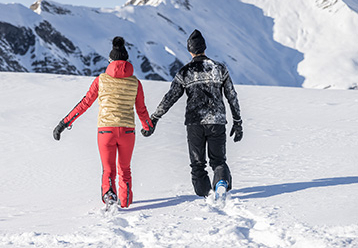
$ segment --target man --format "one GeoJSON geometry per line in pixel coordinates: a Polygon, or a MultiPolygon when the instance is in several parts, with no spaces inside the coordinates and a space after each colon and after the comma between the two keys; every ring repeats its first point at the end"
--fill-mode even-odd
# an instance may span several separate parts
{"type": "Polygon", "coordinates": [[[230,136],[234,135],[234,142],[241,141],[243,135],[242,128],[242,123],[237,95],[226,67],[222,64],[208,58],[205,54],[206,45],[203,37],[199,30],[194,30],[187,41],[187,48],[193,58],[191,62],[182,67],[173,80],[170,89],[164,97],[151,117],[154,128],[152,128],[148,131],[142,130],[143,136],[149,136],[153,133],[158,120],[162,117],[185,92],[188,95],[185,118],[185,124],[187,127],[187,138],[192,171],[191,172],[194,189],[197,195],[207,197],[212,188],[206,167],[206,144],[208,147],[208,156],[210,160],[210,165],[214,172],[213,184],[213,189],[217,190],[218,186],[223,186],[225,189],[225,193],[232,188],[232,177],[228,166],[226,163],[226,115],[225,106],[223,100],[223,92],[229,103],[233,119],[233,126],[230,133],[230,136]]]}

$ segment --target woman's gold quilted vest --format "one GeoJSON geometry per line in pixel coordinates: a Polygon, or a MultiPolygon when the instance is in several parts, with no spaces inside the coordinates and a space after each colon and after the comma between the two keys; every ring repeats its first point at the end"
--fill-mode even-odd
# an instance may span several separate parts
{"type": "Polygon", "coordinates": [[[137,94],[138,80],[135,76],[131,76],[126,78],[116,78],[112,77],[105,73],[102,73],[99,77],[99,85],[98,96],[99,106],[98,123],[98,127],[135,127],[134,114],[134,107],[137,94]]]}

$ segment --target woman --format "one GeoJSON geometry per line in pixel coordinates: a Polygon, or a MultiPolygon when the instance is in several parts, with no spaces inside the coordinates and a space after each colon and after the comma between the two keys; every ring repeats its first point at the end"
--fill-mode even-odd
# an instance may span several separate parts
{"type": "Polygon", "coordinates": [[[100,75],[95,79],[86,95],[64,119],[58,124],[53,133],[55,140],[60,140],[60,134],[66,128],[71,126],[75,120],[89,108],[98,97],[99,106],[98,123],[98,145],[103,168],[102,183],[102,199],[107,205],[112,204],[118,200],[118,204],[122,207],[128,207],[132,202],[133,197],[131,189],[132,185],[130,163],[135,141],[135,136],[134,105],[144,130],[152,130],[152,123],[145,106],[143,89],[141,83],[133,74],[133,65],[128,61],[128,54],[125,47],[125,40],[121,37],[115,37],[113,40],[113,48],[109,55],[109,64],[105,72],[100,75]],[[119,187],[117,192],[115,185],[116,175],[116,156],[118,152],[118,165],[119,187]]]}

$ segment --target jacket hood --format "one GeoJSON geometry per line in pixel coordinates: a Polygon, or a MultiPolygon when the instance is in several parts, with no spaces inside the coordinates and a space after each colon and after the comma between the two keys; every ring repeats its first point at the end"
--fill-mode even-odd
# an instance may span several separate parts
{"type": "Polygon", "coordinates": [[[130,62],[121,60],[118,60],[111,62],[108,66],[105,73],[112,77],[117,78],[124,78],[129,77],[133,75],[133,66],[130,62]]]}

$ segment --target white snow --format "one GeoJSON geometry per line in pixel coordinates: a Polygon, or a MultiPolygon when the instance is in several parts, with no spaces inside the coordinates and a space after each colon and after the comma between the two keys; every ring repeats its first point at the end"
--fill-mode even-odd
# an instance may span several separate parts
{"type": "Polygon", "coordinates": [[[173,49],[172,51],[169,47],[165,46],[165,49],[166,51],[174,56],[175,56],[175,52],[174,54],[173,49]]]}
{"type": "Polygon", "coordinates": [[[39,22],[41,19],[40,15],[35,14],[28,8],[21,4],[16,3],[10,4],[1,4],[0,2],[0,10],[1,22],[7,22],[13,24],[11,25],[20,26],[27,26],[35,22],[39,22]]]}
{"type": "MultiPolygon", "coordinates": [[[[235,144],[229,136],[227,142],[227,158],[233,177],[233,189],[225,206],[217,205],[211,199],[205,200],[195,195],[191,184],[184,121],[185,96],[159,122],[153,137],[143,138],[138,125],[136,143],[132,163],[134,202],[129,208],[104,213],[100,196],[101,166],[96,141],[97,102],[75,122],[72,131],[65,130],[59,143],[52,138],[52,130],[63,117],[71,110],[87,91],[94,78],[86,77],[0,72],[0,246],[5,247],[293,247],[311,248],[326,247],[358,247],[358,152],[358,102],[357,91],[300,89],[295,88],[246,86],[236,86],[239,95],[244,125],[244,140],[235,144]]],[[[143,84],[148,109],[151,114],[168,89],[170,83],[143,80],[143,84]]],[[[231,115],[228,114],[229,123],[227,128],[231,128],[231,115]]]]}
{"type": "Polygon", "coordinates": [[[347,4],[341,0],[317,0],[313,1],[299,0],[292,0],[288,1],[274,0],[269,1],[261,0],[244,0],[243,2],[253,4],[263,10],[265,15],[273,18],[275,23],[273,30],[273,36],[274,40],[285,46],[287,46],[304,54],[304,58],[298,65],[297,72],[305,78],[304,82],[302,86],[306,88],[325,88],[346,89],[352,86],[357,86],[358,78],[357,70],[358,66],[357,60],[358,52],[356,42],[358,35],[355,31],[358,26],[358,17],[357,12],[352,11],[347,5],[356,7],[358,3],[350,3],[353,1],[345,0],[347,4]]]}

